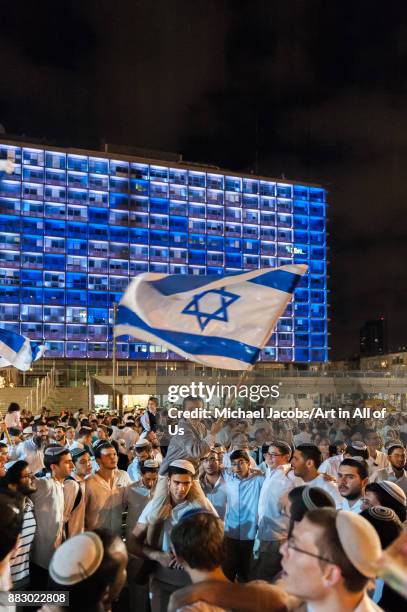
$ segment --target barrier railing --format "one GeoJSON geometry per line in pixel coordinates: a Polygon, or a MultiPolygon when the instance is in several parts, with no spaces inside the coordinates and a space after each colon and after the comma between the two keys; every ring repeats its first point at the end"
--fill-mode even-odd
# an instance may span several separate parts
{"type": "Polygon", "coordinates": [[[25,401],[25,409],[30,411],[32,415],[37,415],[48,398],[51,391],[55,386],[55,368],[52,368],[41,381],[37,378],[37,387],[32,388],[25,401]]]}

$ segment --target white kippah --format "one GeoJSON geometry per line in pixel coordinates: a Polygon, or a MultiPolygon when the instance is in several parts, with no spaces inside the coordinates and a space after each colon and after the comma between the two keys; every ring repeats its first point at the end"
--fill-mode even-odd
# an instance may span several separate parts
{"type": "Polygon", "coordinates": [[[181,459],[177,459],[179,460],[175,460],[170,463],[169,467],[176,467],[181,468],[189,472],[193,475],[195,475],[195,469],[192,463],[189,461],[181,459]]]}
{"type": "Polygon", "coordinates": [[[136,442],[135,447],[136,448],[143,448],[149,446],[150,446],[150,442],[146,439],[145,438],[136,442]]]}
{"type": "Polygon", "coordinates": [[[46,448],[44,452],[44,456],[51,457],[57,457],[62,454],[69,452],[67,448],[63,446],[59,445],[54,445],[46,448]]]}
{"type": "Polygon", "coordinates": [[[104,555],[104,549],[102,541],[98,535],[92,532],[83,532],[65,541],[55,552],[51,560],[49,568],[49,573],[53,581],[60,585],[73,585],[83,581],[93,575],[100,566],[104,555]]]}
{"type": "Polygon", "coordinates": [[[360,441],[352,441],[350,445],[353,449],[358,450],[364,451],[368,449],[367,448],[366,444],[360,441]]]}
{"type": "Polygon", "coordinates": [[[27,426],[29,427],[24,428],[22,433],[26,435],[27,434],[32,434],[33,432],[32,428],[31,426],[27,426]]]}
{"type": "Polygon", "coordinates": [[[406,495],[401,487],[395,483],[391,481],[384,480],[376,483],[382,487],[385,491],[395,499],[401,504],[405,506],[407,505],[407,500],[406,495]]]}
{"type": "Polygon", "coordinates": [[[364,518],[358,514],[345,510],[341,510],[337,513],[336,520],[336,526],[339,540],[346,555],[354,567],[365,577],[371,578],[375,577],[377,570],[377,564],[382,552],[380,539],[374,527],[364,518]]]}
{"type": "Polygon", "coordinates": [[[158,461],[151,459],[147,459],[149,460],[144,461],[144,463],[142,464],[144,468],[152,468],[157,469],[159,468],[159,464],[158,461]]]}

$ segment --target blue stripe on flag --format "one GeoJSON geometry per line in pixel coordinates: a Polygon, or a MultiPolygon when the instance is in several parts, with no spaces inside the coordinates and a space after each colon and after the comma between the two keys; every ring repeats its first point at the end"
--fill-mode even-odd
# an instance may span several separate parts
{"type": "Polygon", "coordinates": [[[260,351],[258,347],[252,346],[238,341],[220,337],[215,337],[165,330],[149,326],[135,313],[123,305],[119,305],[117,315],[117,320],[116,325],[122,324],[136,327],[155,335],[162,340],[164,344],[167,342],[192,355],[206,355],[226,357],[232,358],[250,364],[255,362],[260,351]]]}
{"type": "Polygon", "coordinates": [[[243,272],[229,273],[217,275],[213,274],[213,275],[198,276],[192,275],[183,275],[179,274],[175,275],[168,275],[162,279],[150,281],[145,281],[150,284],[162,294],[166,296],[189,291],[199,288],[221,279],[242,274],[247,273],[247,270],[243,272]]]}
{"type": "Polygon", "coordinates": [[[292,293],[301,279],[301,276],[284,270],[273,270],[248,280],[246,282],[257,284],[270,288],[276,289],[288,293],[292,293]]]}
{"type": "Polygon", "coordinates": [[[11,331],[3,329],[0,329],[0,342],[4,343],[8,347],[12,350],[18,353],[25,341],[25,337],[11,331]]]}

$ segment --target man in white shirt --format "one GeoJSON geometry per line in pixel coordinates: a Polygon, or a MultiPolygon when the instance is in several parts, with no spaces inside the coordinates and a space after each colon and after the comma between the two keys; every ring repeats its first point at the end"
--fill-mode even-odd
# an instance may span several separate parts
{"type": "Polygon", "coordinates": [[[299,433],[295,434],[293,438],[295,448],[296,447],[300,446],[298,445],[311,444],[312,442],[312,438],[310,434],[308,432],[306,423],[299,423],[298,425],[299,433]]]}
{"type": "Polygon", "coordinates": [[[250,454],[250,450],[249,443],[248,439],[246,435],[241,433],[236,433],[232,438],[232,442],[230,450],[224,454],[223,461],[223,468],[231,468],[231,457],[232,453],[238,450],[246,452],[249,456],[250,466],[251,469],[257,469],[257,465],[255,460],[250,454]]]}
{"type": "Polygon", "coordinates": [[[363,511],[363,506],[365,488],[369,481],[368,476],[368,468],[366,462],[362,460],[347,458],[341,464],[338,473],[338,488],[343,500],[342,505],[342,509],[350,511],[359,514],[363,511]]]}
{"type": "Polygon", "coordinates": [[[32,564],[30,568],[31,582],[31,587],[37,590],[46,589],[49,563],[54,552],[64,539],[64,480],[74,468],[70,452],[67,448],[56,445],[51,445],[46,448],[44,455],[44,462],[48,475],[35,480],[36,492],[32,494],[31,498],[34,504],[34,513],[37,527],[32,546],[31,558],[32,564]]]}
{"type": "Polygon", "coordinates": [[[388,459],[385,453],[384,453],[377,449],[382,448],[382,441],[377,431],[373,430],[367,430],[365,437],[366,442],[369,452],[369,458],[367,462],[369,467],[370,473],[372,476],[375,471],[388,467],[389,463],[388,459]]]}
{"type": "Polygon", "coordinates": [[[26,461],[29,465],[31,471],[34,475],[43,470],[44,466],[44,449],[49,443],[49,433],[47,425],[40,422],[34,422],[32,427],[33,431],[33,437],[30,439],[22,442],[16,446],[9,446],[9,459],[12,461],[21,459],[26,461]]]}
{"type": "Polygon", "coordinates": [[[151,513],[154,512],[153,499],[146,505],[128,542],[128,549],[130,553],[148,560],[159,563],[151,577],[151,606],[152,612],[166,612],[169,598],[172,592],[189,582],[188,577],[183,570],[176,569],[176,561],[171,551],[170,532],[184,514],[196,507],[186,500],[191,488],[195,469],[192,463],[186,460],[178,459],[170,463],[167,476],[168,488],[168,498],[162,509],[161,515],[162,519],[157,539],[153,544],[146,544],[148,528],[152,520],[155,525],[155,518],[151,519],[151,513]]]}
{"type": "Polygon", "coordinates": [[[128,419],[125,426],[121,431],[120,436],[125,442],[126,450],[129,451],[134,445],[137,441],[139,437],[138,433],[135,429],[135,421],[128,419]]]}
{"type": "Polygon", "coordinates": [[[309,611],[316,612],[377,612],[381,610],[367,595],[368,580],[375,576],[375,565],[381,554],[380,540],[374,528],[361,516],[344,510],[339,512],[329,508],[318,508],[307,513],[302,521],[295,525],[292,536],[282,547],[284,576],[282,586],[285,591],[305,602],[309,611]]]}
{"type": "Polygon", "coordinates": [[[389,463],[388,467],[383,468],[376,471],[371,478],[371,482],[379,482],[384,480],[396,483],[404,492],[407,496],[407,471],[404,469],[406,464],[406,450],[401,443],[394,443],[389,446],[387,450],[389,463]]]}
{"type": "Polygon", "coordinates": [[[223,519],[225,515],[227,498],[225,482],[219,459],[218,453],[213,448],[210,453],[201,462],[203,472],[200,477],[200,484],[205,495],[215,508],[220,517],[223,519]]]}
{"type": "Polygon", "coordinates": [[[300,479],[296,479],[291,469],[290,461],[291,455],[291,448],[285,441],[277,441],[268,448],[269,462],[269,471],[263,484],[260,494],[258,508],[258,528],[257,537],[260,542],[258,557],[253,564],[253,574],[256,579],[271,581],[276,574],[281,570],[281,555],[279,551],[281,545],[287,537],[289,519],[282,514],[282,497],[297,485],[301,483],[300,479]]]}
{"type": "Polygon", "coordinates": [[[337,478],[339,467],[342,462],[344,458],[344,453],[346,449],[346,443],[340,440],[336,440],[335,445],[337,450],[337,454],[330,457],[323,461],[318,470],[320,474],[326,474],[330,476],[336,480],[337,478]]]}
{"type": "Polygon", "coordinates": [[[144,461],[148,460],[153,458],[152,453],[152,447],[150,443],[147,439],[141,439],[136,442],[134,447],[135,455],[134,459],[130,464],[127,469],[127,474],[128,472],[131,481],[136,482],[141,479],[141,467],[144,461]]]}
{"type": "Polygon", "coordinates": [[[321,453],[315,445],[304,444],[297,447],[294,451],[291,463],[293,469],[294,475],[302,480],[301,484],[305,484],[314,487],[319,487],[329,493],[335,502],[337,508],[341,508],[343,500],[336,485],[332,482],[327,480],[325,476],[318,473],[318,469],[322,458],[321,453]]]}
{"type": "Polygon", "coordinates": [[[118,459],[116,448],[109,442],[98,444],[95,450],[95,457],[100,470],[87,478],[85,489],[85,529],[92,530],[98,528],[107,528],[117,535],[121,535],[122,529],[122,518],[126,488],[132,482],[126,471],[117,469],[118,459]]]}
{"type": "Polygon", "coordinates": [[[235,450],[230,457],[233,472],[225,472],[227,502],[225,520],[225,558],[223,569],[226,576],[233,582],[237,576],[243,581],[248,581],[252,557],[253,546],[257,531],[258,517],[258,505],[260,493],[264,480],[264,476],[250,473],[250,460],[247,452],[240,450],[235,450]]]}
{"type": "Polygon", "coordinates": [[[91,458],[86,449],[82,449],[76,448],[71,451],[72,460],[75,468],[64,482],[64,492],[65,507],[64,509],[66,534],[68,538],[84,531],[85,513],[85,480],[92,472],[92,463],[91,458]]]}

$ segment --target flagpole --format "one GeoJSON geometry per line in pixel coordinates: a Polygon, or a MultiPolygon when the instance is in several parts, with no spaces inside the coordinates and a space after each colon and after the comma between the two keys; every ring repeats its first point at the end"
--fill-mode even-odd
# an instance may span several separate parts
{"type": "Polygon", "coordinates": [[[112,361],[112,365],[113,369],[112,374],[112,379],[113,401],[113,408],[115,412],[117,408],[116,403],[116,343],[115,330],[117,310],[117,304],[115,301],[113,304],[113,332],[112,336],[113,340],[112,361]]]}

